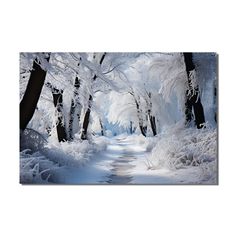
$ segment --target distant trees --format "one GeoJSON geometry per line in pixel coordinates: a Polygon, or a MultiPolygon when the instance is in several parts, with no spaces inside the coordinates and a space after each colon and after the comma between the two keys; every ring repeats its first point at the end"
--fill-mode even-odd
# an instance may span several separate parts
{"type": "Polygon", "coordinates": [[[129,132],[131,134],[135,133],[136,127],[133,126],[133,121],[130,121],[129,132]]]}
{"type": "Polygon", "coordinates": [[[154,115],[152,113],[152,105],[151,96],[151,92],[149,92],[148,95],[149,101],[147,105],[148,105],[148,115],[151,127],[153,134],[153,136],[157,135],[156,119],[154,115]]]}
{"type": "Polygon", "coordinates": [[[204,127],[205,119],[203,107],[201,101],[199,87],[196,80],[196,76],[195,65],[194,65],[192,57],[192,53],[183,53],[185,62],[187,75],[188,81],[188,87],[186,93],[185,110],[186,122],[189,123],[193,119],[192,110],[192,108],[194,112],[195,122],[198,129],[199,129],[204,127]]]}
{"type": "Polygon", "coordinates": [[[137,99],[133,93],[131,93],[134,99],[137,111],[137,116],[140,130],[142,135],[146,137],[147,133],[147,125],[144,118],[147,118],[145,112],[144,114],[141,108],[140,99],[138,96],[137,99]]]}
{"type": "Polygon", "coordinates": [[[153,136],[157,135],[156,118],[153,114],[152,107],[151,92],[147,92],[148,96],[146,96],[142,95],[142,97],[135,95],[134,91],[130,92],[130,93],[133,97],[136,106],[137,112],[137,116],[140,130],[142,135],[146,137],[147,135],[148,125],[148,121],[149,119],[151,129],[153,134],[153,136]],[[146,101],[146,104],[144,105],[139,101],[142,99],[146,101]]]}
{"type": "Polygon", "coordinates": [[[99,122],[101,129],[101,135],[104,136],[104,128],[101,118],[99,118],[99,122]]]}
{"type": "Polygon", "coordinates": [[[138,127],[142,135],[145,137],[148,135],[149,126],[154,137],[157,133],[156,118],[153,112],[153,104],[151,92],[156,85],[147,80],[149,80],[148,71],[149,65],[145,63],[145,59],[148,57],[144,54],[140,54],[139,56],[136,56],[136,58],[131,60],[135,64],[137,60],[144,61],[140,68],[135,68],[132,64],[130,65],[132,73],[125,75],[123,75],[123,79],[120,79],[125,83],[124,90],[128,92],[132,96],[133,102],[136,112],[135,114],[136,118],[132,116],[132,119],[137,120],[136,124],[132,123],[132,127],[135,125],[138,127]]]}

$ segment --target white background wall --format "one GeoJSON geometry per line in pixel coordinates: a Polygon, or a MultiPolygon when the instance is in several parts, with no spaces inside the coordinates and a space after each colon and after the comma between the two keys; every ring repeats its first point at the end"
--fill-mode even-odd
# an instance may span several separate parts
{"type": "Polygon", "coordinates": [[[196,1],[182,0],[176,1],[172,0],[156,1],[158,0],[132,1],[122,0],[116,1],[106,0],[94,1],[90,0],[82,1],[77,0],[55,1],[7,0],[0,3],[1,54],[0,59],[1,71],[0,75],[1,83],[1,136],[1,162],[0,169],[1,192],[0,197],[1,235],[92,235],[114,235],[182,235],[235,235],[236,231],[234,225],[235,219],[232,215],[236,210],[235,177],[235,104],[233,104],[235,92],[235,33],[235,12],[234,1],[212,1],[200,0],[196,1]],[[19,135],[18,127],[19,81],[19,51],[103,51],[184,51],[219,52],[219,72],[220,102],[219,106],[220,120],[220,186],[23,186],[19,185],[18,139],[19,135]]]}

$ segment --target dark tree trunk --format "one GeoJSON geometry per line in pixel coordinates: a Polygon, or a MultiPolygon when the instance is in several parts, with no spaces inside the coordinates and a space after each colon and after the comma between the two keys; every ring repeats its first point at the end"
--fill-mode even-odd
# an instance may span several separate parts
{"type": "MultiPolygon", "coordinates": [[[[82,127],[82,131],[81,138],[82,140],[86,140],[87,138],[87,131],[89,123],[91,110],[92,103],[93,99],[92,95],[90,95],[89,98],[87,111],[86,111],[82,127]]],[[[105,57],[106,53],[104,53],[101,58],[99,63],[101,66],[105,57]]],[[[97,75],[95,74],[92,79],[92,81],[95,81],[97,77],[97,75]]]]}
{"type": "Polygon", "coordinates": [[[216,123],[217,123],[217,107],[218,109],[217,100],[217,86],[218,88],[217,83],[215,80],[214,87],[214,98],[215,112],[214,118],[216,123]]]}
{"type": "Polygon", "coordinates": [[[130,121],[130,134],[133,134],[134,132],[133,127],[133,123],[134,122],[130,121]]]}
{"type": "Polygon", "coordinates": [[[102,121],[99,117],[99,121],[101,129],[101,135],[104,136],[104,127],[102,123],[102,121]]]}
{"type": "Polygon", "coordinates": [[[145,123],[143,125],[143,129],[146,135],[144,136],[147,136],[147,131],[148,125],[147,127],[148,121],[148,115],[145,115],[145,123]]]}
{"type": "Polygon", "coordinates": [[[186,119],[186,123],[192,122],[191,121],[193,117],[192,113],[192,109],[193,109],[195,118],[195,123],[198,129],[204,127],[205,120],[203,107],[201,103],[200,94],[198,86],[194,87],[193,88],[192,74],[195,70],[195,66],[192,59],[192,53],[183,53],[186,67],[186,70],[188,78],[188,88],[186,92],[185,112],[186,119]]]}
{"type": "Polygon", "coordinates": [[[153,132],[153,136],[155,136],[157,133],[156,125],[155,116],[152,116],[149,112],[149,118],[151,126],[152,132],[153,132]]]}
{"type": "Polygon", "coordinates": [[[70,116],[68,128],[68,138],[71,142],[73,139],[73,123],[74,119],[75,107],[76,106],[74,100],[72,100],[71,105],[70,112],[70,116]]]}
{"type": "Polygon", "coordinates": [[[89,123],[90,117],[91,108],[91,104],[93,100],[92,96],[90,94],[89,99],[89,101],[88,108],[85,114],[83,123],[82,130],[81,138],[82,140],[86,140],[87,138],[87,131],[89,123]]]}
{"type": "Polygon", "coordinates": [[[58,90],[60,89],[53,88],[52,90],[53,98],[53,102],[55,107],[56,107],[58,114],[58,118],[56,126],[57,130],[58,140],[59,142],[63,141],[67,141],[67,137],[65,128],[65,124],[63,122],[63,90],[58,90]]]}
{"type": "MultiPolygon", "coordinates": [[[[69,140],[73,140],[73,126],[75,114],[75,109],[78,104],[77,105],[78,101],[78,91],[80,87],[80,81],[77,76],[75,79],[74,87],[75,87],[74,95],[74,99],[72,99],[70,111],[70,117],[69,121],[68,132],[69,140]]],[[[80,119],[80,114],[77,114],[78,120],[78,124],[80,119]]]]}
{"type": "MultiPolygon", "coordinates": [[[[25,129],[32,118],[39,99],[45,80],[46,74],[47,72],[43,70],[39,64],[41,63],[36,59],[35,59],[33,63],[33,69],[31,72],[27,87],[23,97],[20,103],[20,129],[23,130],[25,129]]],[[[50,55],[46,58],[48,62],[49,60],[50,55]]]]}
{"type": "Polygon", "coordinates": [[[140,107],[138,102],[135,98],[134,96],[134,98],[136,106],[138,119],[139,123],[139,127],[142,134],[142,135],[146,137],[147,130],[147,126],[144,126],[143,122],[141,118],[141,114],[140,107]]]}
{"type": "Polygon", "coordinates": [[[200,98],[199,97],[197,103],[195,99],[195,102],[193,106],[193,108],[195,116],[195,122],[197,126],[198,130],[199,129],[204,127],[205,120],[203,106],[202,106],[200,98]]]}
{"type": "Polygon", "coordinates": [[[146,138],[147,132],[147,126],[141,126],[142,131],[141,131],[143,136],[145,136],[146,138]]]}
{"type": "Polygon", "coordinates": [[[147,102],[148,108],[149,106],[148,112],[148,116],[150,123],[153,134],[154,137],[157,133],[156,123],[155,116],[152,116],[151,114],[152,106],[151,97],[151,93],[149,93],[148,96],[150,100],[150,102],[147,102]]]}
{"type": "Polygon", "coordinates": [[[142,134],[142,135],[146,137],[146,130],[144,126],[143,128],[143,125],[139,123],[139,127],[142,134]]]}

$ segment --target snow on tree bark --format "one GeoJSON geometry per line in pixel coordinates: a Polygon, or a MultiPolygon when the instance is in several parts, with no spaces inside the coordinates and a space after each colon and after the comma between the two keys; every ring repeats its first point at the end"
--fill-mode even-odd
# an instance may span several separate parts
{"type": "Polygon", "coordinates": [[[67,141],[67,137],[66,133],[65,124],[63,117],[63,90],[55,89],[57,88],[52,88],[53,102],[57,112],[57,119],[56,126],[58,138],[58,141],[61,142],[67,141]]]}
{"type": "Polygon", "coordinates": [[[137,115],[139,124],[140,132],[141,130],[142,135],[146,137],[147,133],[147,127],[148,126],[144,125],[144,122],[142,118],[142,112],[140,108],[140,105],[138,101],[134,96],[135,95],[133,95],[135,102],[137,111],[137,115]]]}
{"type": "MultiPolygon", "coordinates": [[[[78,99],[78,95],[80,86],[80,81],[77,76],[75,79],[74,88],[75,88],[74,95],[74,100],[73,98],[71,102],[70,115],[69,124],[68,128],[68,132],[69,140],[73,140],[73,124],[75,120],[75,110],[77,106],[82,106],[79,103],[78,99]]],[[[80,108],[77,114],[78,122],[79,124],[80,118],[80,108]]]]}
{"type": "Polygon", "coordinates": [[[193,117],[192,113],[192,109],[193,109],[195,118],[195,123],[198,129],[203,128],[204,126],[205,120],[203,107],[201,103],[201,101],[199,87],[196,80],[195,67],[192,57],[192,53],[184,53],[183,52],[186,69],[188,80],[188,88],[186,92],[185,113],[186,119],[186,123],[190,123],[193,117]]]}
{"type": "MultiPolygon", "coordinates": [[[[32,118],[34,114],[40,95],[44,84],[47,72],[41,68],[39,59],[35,59],[33,63],[33,67],[30,76],[25,93],[20,103],[20,129],[23,130],[25,129],[32,118]]],[[[46,58],[48,62],[50,58],[50,53],[46,58]]]]}
{"type": "Polygon", "coordinates": [[[154,137],[157,133],[156,123],[156,119],[155,116],[152,115],[152,105],[151,96],[151,92],[150,94],[149,92],[148,97],[150,100],[147,105],[148,107],[148,116],[150,123],[153,134],[154,137]]]}
{"type": "MultiPolygon", "coordinates": [[[[82,140],[86,140],[87,138],[87,131],[89,123],[90,116],[92,103],[93,99],[92,95],[90,94],[88,103],[88,107],[84,117],[84,119],[82,127],[82,131],[81,138],[82,140]]],[[[101,66],[105,57],[106,53],[103,53],[102,57],[101,58],[99,63],[100,65],[101,66]]],[[[95,81],[97,79],[97,75],[95,74],[92,79],[92,81],[95,81]]]]}

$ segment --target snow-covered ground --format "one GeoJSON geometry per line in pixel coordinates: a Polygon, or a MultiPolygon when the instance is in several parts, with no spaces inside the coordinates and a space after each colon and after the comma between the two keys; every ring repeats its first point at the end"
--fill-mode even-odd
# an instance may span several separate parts
{"type": "Polygon", "coordinates": [[[216,129],[206,128],[207,129],[198,130],[193,128],[183,129],[181,125],[177,125],[170,128],[163,133],[154,138],[150,138],[148,140],[140,136],[135,138],[136,140],[136,148],[141,147],[146,148],[147,151],[134,161],[135,168],[132,169],[133,178],[132,183],[138,183],[143,184],[147,183],[154,184],[217,184],[218,171],[217,150],[217,133],[216,129]]]}
{"type": "Polygon", "coordinates": [[[21,152],[21,183],[36,183],[43,184],[47,183],[64,184],[217,184],[217,137],[216,130],[212,129],[195,130],[191,128],[182,130],[176,127],[169,130],[165,134],[152,138],[145,138],[140,135],[120,135],[109,139],[104,137],[96,137],[92,143],[75,141],[71,143],[50,143],[40,150],[33,153],[28,149],[21,152]]]}
{"type": "MultiPolygon", "coordinates": [[[[204,154],[205,159],[197,164],[193,164],[189,163],[188,165],[176,166],[158,165],[160,166],[154,164],[154,160],[159,158],[155,157],[157,143],[163,138],[145,138],[141,136],[134,135],[125,137],[119,141],[119,145],[124,146],[120,153],[120,158],[134,158],[129,164],[130,168],[125,170],[121,175],[130,177],[130,181],[129,184],[217,184],[217,161],[216,150],[212,151],[209,155],[205,150],[207,147],[204,150],[203,140],[202,141],[197,148],[201,148],[206,153],[197,152],[195,151],[195,158],[200,158],[204,154]],[[155,147],[151,152],[150,149],[154,146],[155,147]]],[[[213,137],[213,141],[209,139],[211,132],[207,131],[197,131],[197,133],[201,132],[205,135],[206,139],[208,138],[211,145],[216,149],[216,136],[213,137]],[[206,132],[208,135],[207,137],[206,132]]],[[[178,148],[180,149],[187,148],[183,146],[178,148]]],[[[196,132],[191,135],[193,136],[196,135],[196,132]]],[[[168,145],[166,145],[166,149],[169,149],[168,145]]],[[[167,162],[168,160],[168,156],[166,156],[167,162]]],[[[170,139],[174,139],[171,136],[170,139]]],[[[186,156],[188,153],[186,150],[186,156]]],[[[176,155],[180,154],[176,152],[176,155]]],[[[122,164],[126,166],[126,163],[122,164]]]]}

